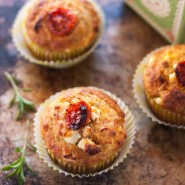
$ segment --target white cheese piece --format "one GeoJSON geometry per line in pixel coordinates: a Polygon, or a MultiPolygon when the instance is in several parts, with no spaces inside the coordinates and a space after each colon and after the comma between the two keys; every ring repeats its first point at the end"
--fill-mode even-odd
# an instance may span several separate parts
{"type": "Polygon", "coordinates": [[[78,147],[82,149],[83,150],[85,150],[85,146],[86,144],[95,145],[95,143],[89,139],[87,138],[83,138],[79,141],[78,146],[78,147]]]}
{"type": "Polygon", "coordinates": [[[173,73],[169,75],[169,79],[171,83],[172,82],[174,81],[176,77],[175,73],[173,73]]]}
{"type": "Polygon", "coordinates": [[[93,112],[91,113],[91,117],[93,121],[99,118],[99,115],[97,113],[93,112]]]}
{"type": "Polygon", "coordinates": [[[81,134],[80,136],[78,129],[77,131],[73,131],[72,130],[68,131],[70,132],[67,137],[64,137],[64,140],[68,143],[72,144],[76,144],[81,137],[81,134]]]}
{"type": "Polygon", "coordinates": [[[177,64],[174,64],[173,66],[174,70],[177,66],[177,64]]]}
{"type": "Polygon", "coordinates": [[[101,111],[93,106],[91,108],[92,112],[91,113],[91,118],[93,121],[97,119],[99,119],[101,112],[101,111]]]}
{"type": "Polygon", "coordinates": [[[155,102],[160,105],[162,101],[163,100],[159,97],[157,98],[155,98],[155,102]]]}

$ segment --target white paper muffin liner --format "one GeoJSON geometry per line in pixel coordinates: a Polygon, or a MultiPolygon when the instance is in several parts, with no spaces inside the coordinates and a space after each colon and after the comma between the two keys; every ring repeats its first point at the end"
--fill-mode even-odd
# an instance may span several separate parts
{"type": "Polygon", "coordinates": [[[93,5],[97,11],[99,15],[100,19],[100,30],[99,34],[96,39],[96,40],[92,46],[85,52],[79,56],[73,59],[63,60],[52,61],[37,59],[32,53],[28,47],[24,38],[22,26],[23,26],[24,19],[26,15],[27,11],[27,10],[32,4],[36,0],[29,0],[21,9],[18,14],[15,20],[13,25],[12,34],[13,42],[19,52],[24,58],[32,63],[38,64],[46,67],[55,68],[57,69],[66,68],[73,66],[83,61],[84,60],[94,51],[98,44],[103,34],[104,30],[105,23],[105,19],[102,11],[98,4],[93,1],[95,0],[89,0],[93,5]]]}
{"type": "Polygon", "coordinates": [[[40,114],[43,109],[45,104],[47,104],[57,98],[60,94],[60,92],[52,96],[47,100],[39,107],[34,120],[34,127],[35,145],[37,149],[37,152],[40,158],[44,160],[44,162],[48,164],[48,166],[53,168],[53,170],[57,170],[59,173],[63,173],[67,176],[83,178],[81,177],[87,177],[100,175],[109,171],[114,170],[112,169],[116,167],[121,163],[122,163],[124,159],[126,159],[133,145],[135,137],[136,130],[135,125],[135,121],[133,115],[123,101],[117,97],[113,94],[109,92],[95,87],[90,87],[102,91],[108,95],[116,101],[125,114],[125,123],[124,123],[127,135],[121,150],[116,158],[112,164],[107,168],[101,171],[95,173],[87,174],[83,174],[81,175],[68,172],[62,169],[59,165],[54,162],[48,154],[48,153],[44,145],[44,142],[41,135],[40,126],[40,120],[39,122],[40,114]]]}
{"type": "Polygon", "coordinates": [[[145,92],[144,85],[144,79],[143,79],[145,67],[146,67],[148,60],[152,54],[153,55],[156,52],[161,50],[162,49],[166,48],[171,46],[172,45],[168,46],[167,46],[159,48],[155,50],[150,53],[145,57],[143,59],[139,65],[138,65],[134,75],[133,82],[133,90],[134,96],[139,106],[147,116],[148,118],[152,119],[152,121],[156,122],[163,125],[172,127],[174,128],[185,129],[185,126],[181,125],[177,125],[169,123],[166,122],[159,119],[152,111],[148,104],[145,92]]]}

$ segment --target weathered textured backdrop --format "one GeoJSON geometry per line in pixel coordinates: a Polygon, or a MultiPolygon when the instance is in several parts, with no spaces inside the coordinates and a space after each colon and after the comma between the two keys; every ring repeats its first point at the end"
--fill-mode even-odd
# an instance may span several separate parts
{"type": "MultiPolygon", "coordinates": [[[[86,61],[75,67],[63,70],[52,70],[29,63],[20,57],[12,43],[11,36],[11,28],[13,21],[24,0],[0,0],[0,168],[17,158],[15,149],[12,139],[19,138],[24,134],[26,118],[20,122],[15,122],[16,108],[8,108],[8,102],[12,95],[12,90],[3,76],[3,72],[7,70],[15,75],[17,78],[22,80],[24,87],[33,89],[33,92],[25,94],[26,97],[38,104],[55,92],[71,87],[77,86],[88,85],[100,87],[110,91],[116,94],[125,101],[132,111],[135,116],[138,130],[134,147],[129,155],[127,160],[113,171],[98,177],[86,179],[82,179],[67,177],[54,171],[50,168],[35,154],[29,151],[27,158],[29,163],[37,172],[38,176],[27,175],[27,182],[24,184],[35,185],[63,185],[130,185],[181,185],[185,184],[185,131],[161,126],[151,122],[142,112],[138,107],[133,97],[132,90],[132,80],[135,69],[140,60],[149,52],[156,48],[163,46],[167,43],[139,17],[128,8],[124,4],[121,0],[97,0],[101,5],[106,17],[106,30],[101,42],[96,50],[86,61]]],[[[0,172],[0,185],[12,185],[17,184],[15,179],[5,179],[5,173],[0,172]]],[[[31,125],[29,135],[31,141],[33,141],[33,131],[31,125]]],[[[30,114],[26,116],[32,119],[34,115],[30,114]]]]}

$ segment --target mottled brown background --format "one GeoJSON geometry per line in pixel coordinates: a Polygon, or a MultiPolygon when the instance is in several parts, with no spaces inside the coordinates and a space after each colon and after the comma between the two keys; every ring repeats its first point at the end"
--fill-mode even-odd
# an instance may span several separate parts
{"type": "MultiPolygon", "coordinates": [[[[139,62],[146,54],[154,49],[167,44],[157,33],[120,0],[97,0],[101,5],[106,17],[106,30],[101,42],[95,52],[85,61],[79,65],[70,69],[62,70],[52,70],[29,63],[20,57],[12,43],[11,38],[11,28],[14,18],[25,0],[0,0],[0,168],[16,159],[15,146],[12,141],[12,139],[22,136],[24,132],[26,118],[20,122],[15,122],[16,108],[8,108],[7,104],[12,94],[12,90],[3,76],[3,72],[6,70],[13,73],[16,77],[22,80],[24,87],[33,89],[32,93],[25,94],[26,97],[38,104],[55,92],[70,87],[86,85],[90,85],[100,87],[110,91],[116,94],[123,99],[132,111],[136,119],[137,125],[137,132],[135,144],[133,149],[129,155],[127,160],[113,171],[104,175],[93,178],[83,179],[67,177],[52,170],[35,154],[28,150],[27,158],[28,162],[37,172],[38,176],[27,175],[25,184],[34,185],[97,185],[176,185],[185,185],[185,131],[166,127],[150,122],[138,107],[133,97],[132,90],[132,80],[135,69],[139,62]]],[[[5,173],[0,172],[0,185],[12,185],[17,184],[16,179],[5,179],[5,173]]],[[[33,141],[33,133],[32,126],[30,126],[29,138],[33,141]]],[[[30,114],[26,116],[33,119],[33,114],[30,114]]]]}

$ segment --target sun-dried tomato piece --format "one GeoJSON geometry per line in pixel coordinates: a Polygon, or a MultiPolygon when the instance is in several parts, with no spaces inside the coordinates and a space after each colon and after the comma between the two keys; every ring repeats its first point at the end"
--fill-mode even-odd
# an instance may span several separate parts
{"type": "Polygon", "coordinates": [[[69,107],[66,111],[66,121],[69,129],[70,127],[73,130],[77,130],[82,127],[86,125],[88,122],[89,124],[91,112],[91,108],[88,104],[83,101],[81,101],[75,104],[70,105],[69,107]]]}
{"type": "Polygon", "coordinates": [[[78,20],[77,16],[75,15],[70,11],[63,8],[58,8],[58,9],[49,13],[48,18],[48,25],[50,29],[54,34],[59,35],[65,36],[66,35],[70,34],[74,29],[77,24],[78,20]]]}
{"type": "Polygon", "coordinates": [[[175,73],[177,78],[182,86],[185,86],[185,61],[183,61],[179,63],[175,69],[175,73]]]}

